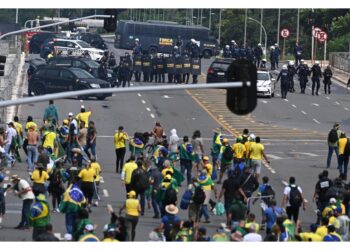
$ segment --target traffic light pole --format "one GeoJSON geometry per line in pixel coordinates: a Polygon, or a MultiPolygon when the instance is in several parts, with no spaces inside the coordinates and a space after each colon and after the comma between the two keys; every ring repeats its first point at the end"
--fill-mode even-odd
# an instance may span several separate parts
{"type": "Polygon", "coordinates": [[[179,85],[175,84],[163,86],[132,87],[128,88],[107,88],[93,89],[74,91],[64,92],[39,96],[30,97],[22,98],[14,100],[0,100],[0,107],[4,107],[20,105],[24,104],[35,103],[45,101],[65,98],[81,96],[94,95],[101,94],[124,93],[142,92],[163,91],[169,91],[189,89],[222,89],[239,88],[245,86],[249,87],[252,84],[248,81],[246,82],[233,82],[223,83],[203,84],[183,85],[179,85]]]}
{"type": "Polygon", "coordinates": [[[31,28],[27,28],[11,32],[6,33],[0,36],[0,40],[11,35],[14,35],[22,33],[39,29],[44,28],[56,26],[72,22],[79,21],[92,18],[109,18],[113,16],[107,15],[91,15],[89,16],[83,17],[59,22],[51,24],[44,25],[31,28]]]}

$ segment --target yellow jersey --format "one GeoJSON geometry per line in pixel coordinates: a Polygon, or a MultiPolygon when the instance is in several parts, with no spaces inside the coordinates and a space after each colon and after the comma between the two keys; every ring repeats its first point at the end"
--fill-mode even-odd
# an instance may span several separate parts
{"type": "Polygon", "coordinates": [[[56,133],[51,131],[49,132],[45,132],[44,137],[45,135],[45,139],[43,145],[44,148],[51,148],[53,150],[55,147],[56,133]]]}
{"type": "Polygon", "coordinates": [[[114,143],[115,149],[124,148],[126,147],[126,141],[128,140],[128,136],[126,132],[119,132],[119,131],[115,134],[114,139],[114,143]]]}
{"type": "Polygon", "coordinates": [[[30,130],[29,129],[29,127],[34,126],[34,131],[37,131],[37,127],[38,127],[36,123],[34,122],[27,122],[25,128],[26,131],[30,130]]]}
{"type": "Polygon", "coordinates": [[[299,235],[302,241],[304,241],[319,242],[323,241],[323,236],[322,238],[319,234],[310,232],[302,232],[304,233],[299,233],[299,235]]]}
{"type": "Polygon", "coordinates": [[[78,177],[82,179],[83,182],[94,182],[94,178],[96,175],[95,168],[94,170],[91,166],[90,168],[85,168],[80,171],[78,175],[78,177]]]}
{"type": "Polygon", "coordinates": [[[32,179],[34,183],[43,184],[49,179],[49,177],[48,173],[44,170],[43,169],[42,174],[40,178],[40,171],[37,169],[33,171],[31,178],[32,179]]]}
{"type": "Polygon", "coordinates": [[[338,142],[339,146],[339,155],[340,155],[344,154],[345,148],[347,142],[347,138],[340,138],[338,142]]]}
{"type": "Polygon", "coordinates": [[[246,151],[246,158],[248,158],[251,146],[256,143],[252,141],[248,141],[243,145],[245,145],[246,151]]]}
{"type": "Polygon", "coordinates": [[[131,182],[132,173],[136,168],[137,170],[137,165],[134,161],[130,161],[130,162],[124,164],[122,171],[123,172],[125,172],[125,180],[124,178],[125,184],[130,184],[131,182]]]}
{"type": "Polygon", "coordinates": [[[139,212],[138,210],[139,204],[139,200],[134,198],[130,198],[126,200],[126,205],[125,203],[126,210],[126,214],[128,215],[135,216],[139,216],[139,212]]]}
{"type": "Polygon", "coordinates": [[[164,168],[162,171],[162,174],[164,178],[167,174],[167,172],[170,172],[172,176],[174,173],[174,171],[172,167],[166,167],[168,168],[164,168]]]}
{"type": "Polygon", "coordinates": [[[213,171],[213,167],[211,163],[208,163],[204,165],[203,168],[207,171],[207,175],[210,176],[211,176],[213,171]]]}
{"type": "Polygon", "coordinates": [[[246,149],[245,145],[244,145],[241,143],[236,143],[234,144],[232,149],[234,153],[234,157],[238,159],[241,159],[245,157],[246,149]]]}
{"type": "Polygon", "coordinates": [[[263,156],[264,147],[263,144],[259,143],[255,143],[251,145],[250,150],[250,159],[255,160],[261,160],[263,156]]]}
{"type": "Polygon", "coordinates": [[[317,228],[316,233],[317,234],[323,239],[328,233],[328,231],[327,226],[321,226],[317,228]]]}
{"type": "Polygon", "coordinates": [[[13,122],[18,135],[21,136],[23,132],[23,128],[22,124],[21,124],[17,122],[13,122]]]}
{"type": "Polygon", "coordinates": [[[101,241],[103,242],[120,242],[118,240],[111,238],[106,238],[101,241]]]}
{"type": "Polygon", "coordinates": [[[82,112],[77,115],[76,118],[78,121],[80,126],[80,122],[83,121],[85,125],[86,128],[88,128],[89,118],[91,114],[91,111],[86,111],[88,112],[82,112]]]}
{"type": "Polygon", "coordinates": [[[95,179],[96,182],[100,181],[101,166],[100,165],[98,162],[94,162],[90,164],[92,165],[91,166],[90,168],[94,169],[96,178],[95,179]]]}

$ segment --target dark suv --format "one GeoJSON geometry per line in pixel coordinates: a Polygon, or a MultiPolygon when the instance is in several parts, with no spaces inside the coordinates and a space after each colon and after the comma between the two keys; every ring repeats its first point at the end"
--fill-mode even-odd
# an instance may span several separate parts
{"type": "Polygon", "coordinates": [[[80,35],[78,35],[78,39],[86,42],[92,46],[93,47],[104,50],[108,50],[108,47],[105,42],[99,34],[88,33],[84,33],[80,35]]]}
{"type": "Polygon", "coordinates": [[[113,70],[107,69],[107,78],[101,78],[98,72],[98,67],[99,69],[100,64],[95,61],[88,58],[67,56],[57,56],[48,60],[47,64],[53,66],[73,67],[78,68],[84,69],[95,77],[110,82],[113,87],[118,85],[118,81],[117,77],[114,73],[113,70]]]}
{"type": "Polygon", "coordinates": [[[45,40],[50,39],[56,38],[56,35],[52,33],[44,32],[43,33],[39,33],[34,35],[30,40],[29,47],[29,53],[33,53],[36,54],[40,53],[41,48],[45,40]]]}
{"type": "MultiPolygon", "coordinates": [[[[86,71],[82,69],[78,68],[73,68],[57,67],[48,66],[44,67],[41,67],[33,73],[28,85],[28,95],[31,96],[34,92],[34,95],[43,95],[49,93],[56,93],[60,92],[80,90],[91,89],[109,88],[111,87],[110,83],[100,79],[94,77],[86,71]]],[[[111,96],[113,94],[94,94],[96,95],[82,96],[78,98],[86,99],[89,97],[95,97],[100,100],[103,100],[107,97],[111,96]]]]}
{"type": "Polygon", "coordinates": [[[206,82],[208,83],[225,82],[227,81],[227,77],[226,73],[228,68],[233,61],[235,59],[215,59],[211,64],[207,71],[207,75],[206,82]]]}

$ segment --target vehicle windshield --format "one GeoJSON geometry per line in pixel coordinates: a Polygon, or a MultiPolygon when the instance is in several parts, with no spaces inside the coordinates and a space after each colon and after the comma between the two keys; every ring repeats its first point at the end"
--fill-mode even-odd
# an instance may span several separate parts
{"type": "Polygon", "coordinates": [[[259,80],[266,81],[264,80],[269,80],[269,77],[267,71],[266,73],[264,72],[258,72],[257,75],[258,73],[257,78],[258,82],[259,80]]]}
{"type": "Polygon", "coordinates": [[[91,46],[87,43],[83,41],[77,41],[76,43],[80,46],[82,47],[80,48],[94,48],[91,46]]]}
{"type": "Polygon", "coordinates": [[[91,68],[98,68],[99,66],[99,65],[96,61],[90,60],[85,60],[87,61],[83,61],[91,68]]]}
{"type": "Polygon", "coordinates": [[[94,76],[93,76],[89,73],[84,70],[80,69],[72,69],[72,73],[78,78],[94,78],[94,76]]]}
{"type": "Polygon", "coordinates": [[[211,68],[219,69],[224,71],[228,71],[227,70],[230,64],[226,63],[218,63],[214,62],[211,66],[211,68]]]}

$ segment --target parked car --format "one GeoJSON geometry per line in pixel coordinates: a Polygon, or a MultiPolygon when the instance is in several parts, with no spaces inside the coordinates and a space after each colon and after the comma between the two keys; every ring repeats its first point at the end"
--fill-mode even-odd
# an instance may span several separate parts
{"type": "Polygon", "coordinates": [[[233,61],[235,59],[222,59],[216,58],[211,64],[207,71],[207,75],[206,82],[209,83],[223,82],[227,82],[227,77],[226,73],[228,69],[228,68],[233,61]]]}
{"type": "Polygon", "coordinates": [[[108,50],[108,47],[103,39],[99,34],[89,33],[83,33],[78,35],[79,40],[80,40],[84,41],[92,46],[92,47],[97,48],[103,50],[108,50]]]}
{"type": "Polygon", "coordinates": [[[46,65],[46,61],[44,59],[40,58],[35,58],[28,61],[28,65],[29,64],[27,71],[27,73],[28,81],[32,76],[32,75],[38,68],[46,65]]]}
{"type": "MultiPolygon", "coordinates": [[[[46,66],[47,67],[41,67],[33,73],[28,85],[28,95],[42,95],[50,93],[56,93],[60,92],[81,90],[90,89],[110,88],[112,86],[109,82],[96,78],[86,71],[80,68],[74,68],[46,66]]],[[[103,100],[107,97],[111,96],[113,94],[93,94],[95,95],[81,96],[78,98],[86,99],[89,97],[95,97],[100,100],[103,100]]]]}
{"type": "Polygon", "coordinates": [[[272,76],[270,72],[267,70],[261,70],[261,69],[257,71],[257,94],[261,96],[270,97],[268,98],[274,97],[275,85],[276,84],[275,80],[272,76]]]}
{"type": "Polygon", "coordinates": [[[116,86],[118,83],[118,79],[116,75],[114,74],[113,70],[107,69],[107,78],[101,77],[98,72],[98,68],[100,67],[100,64],[90,59],[81,57],[65,56],[56,56],[48,60],[47,64],[53,66],[73,67],[77,68],[81,68],[85,70],[91,74],[95,77],[100,79],[105,80],[111,83],[112,87],[116,86]]]}
{"type": "Polygon", "coordinates": [[[43,32],[36,34],[30,39],[29,46],[29,53],[39,54],[41,49],[42,44],[43,46],[44,41],[50,38],[52,38],[50,39],[56,38],[56,34],[47,32],[43,32]]]}

